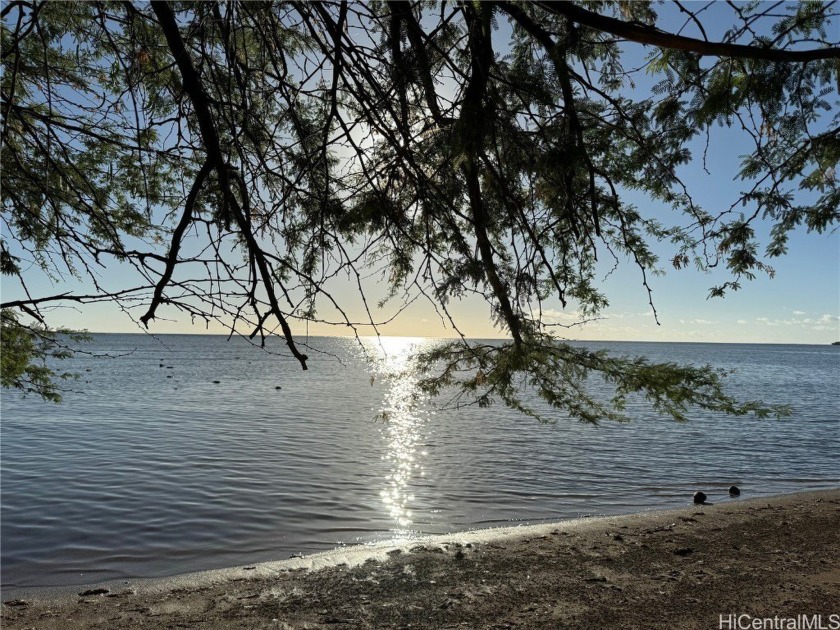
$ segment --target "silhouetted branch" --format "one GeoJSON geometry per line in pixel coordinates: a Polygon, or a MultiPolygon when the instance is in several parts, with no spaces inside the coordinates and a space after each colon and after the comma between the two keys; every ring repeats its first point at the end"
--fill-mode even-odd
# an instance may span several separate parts
{"type": "Polygon", "coordinates": [[[840,59],[840,48],[832,47],[808,50],[798,50],[778,49],[720,42],[711,42],[668,33],[651,26],[621,20],[590,11],[572,2],[554,2],[541,0],[534,3],[549,12],[563,16],[574,22],[639,43],[654,45],[663,48],[687,51],[702,56],[712,56],[800,63],[823,59],[840,59]]]}

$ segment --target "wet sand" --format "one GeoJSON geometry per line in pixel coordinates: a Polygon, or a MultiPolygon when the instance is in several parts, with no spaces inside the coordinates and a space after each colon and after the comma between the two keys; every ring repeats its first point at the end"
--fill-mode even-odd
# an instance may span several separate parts
{"type": "Polygon", "coordinates": [[[154,580],[110,583],[82,588],[3,592],[2,627],[10,629],[247,628],[583,628],[718,628],[740,615],[763,618],[821,615],[825,628],[840,616],[840,489],[705,505],[690,505],[683,509],[450,535],[399,545],[347,548],[297,559],[154,580]]]}

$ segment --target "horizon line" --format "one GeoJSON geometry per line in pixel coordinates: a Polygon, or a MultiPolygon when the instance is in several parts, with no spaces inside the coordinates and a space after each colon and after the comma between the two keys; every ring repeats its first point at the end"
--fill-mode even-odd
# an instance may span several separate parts
{"type": "MultiPolygon", "coordinates": [[[[642,343],[675,344],[738,345],[790,345],[829,346],[840,345],[840,340],[833,342],[829,341],[820,343],[766,341],[768,342],[750,341],[694,341],[688,340],[674,341],[652,340],[591,339],[558,339],[558,341],[573,343],[642,343]]],[[[108,331],[80,331],[85,334],[108,335],[106,334],[139,335],[155,337],[160,336],[208,336],[229,338],[234,337],[249,337],[244,333],[223,333],[161,332],[157,333],[149,331],[126,332],[108,331]]],[[[407,338],[453,340],[461,339],[460,336],[401,335],[327,335],[295,335],[296,341],[305,338],[350,339],[363,338],[407,338]]],[[[469,340],[475,340],[510,341],[510,337],[463,337],[469,340]]],[[[271,334],[266,336],[283,340],[283,336],[279,334],[271,334]]]]}

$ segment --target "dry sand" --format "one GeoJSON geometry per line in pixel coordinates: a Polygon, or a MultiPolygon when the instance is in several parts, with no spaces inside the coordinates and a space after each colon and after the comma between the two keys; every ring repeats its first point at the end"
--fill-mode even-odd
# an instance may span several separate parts
{"type": "Polygon", "coordinates": [[[352,548],[293,560],[157,580],[113,583],[82,589],[3,593],[3,629],[239,628],[584,628],[720,628],[720,615],[751,615],[740,620],[822,614],[822,627],[840,626],[840,489],[690,507],[685,509],[453,535],[406,545],[352,548]]]}

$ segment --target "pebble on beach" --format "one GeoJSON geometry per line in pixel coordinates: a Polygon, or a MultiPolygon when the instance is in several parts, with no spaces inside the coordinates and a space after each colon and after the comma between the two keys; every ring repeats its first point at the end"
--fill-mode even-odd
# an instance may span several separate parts
{"type": "Polygon", "coordinates": [[[736,486],[732,485],[733,486],[730,486],[728,491],[731,497],[732,496],[739,496],[741,493],[740,489],[736,486]]]}
{"type": "Polygon", "coordinates": [[[707,496],[705,493],[698,491],[693,496],[693,500],[695,504],[702,504],[706,502],[707,496]]]}

